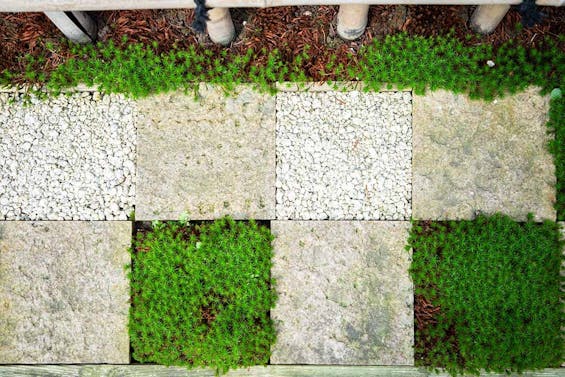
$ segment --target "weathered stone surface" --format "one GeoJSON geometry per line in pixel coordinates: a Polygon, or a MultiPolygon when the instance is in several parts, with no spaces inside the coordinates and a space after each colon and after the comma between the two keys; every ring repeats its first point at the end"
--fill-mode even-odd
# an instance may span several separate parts
{"type": "Polygon", "coordinates": [[[138,108],[144,114],[138,129],[138,178],[136,218],[142,220],[165,219],[178,219],[181,213],[188,212],[190,219],[212,219],[228,214],[235,218],[274,219],[275,197],[275,99],[267,94],[260,94],[247,87],[240,87],[236,94],[227,98],[220,88],[202,85],[199,91],[199,100],[195,102],[192,94],[185,95],[180,93],[159,95],[138,102],[138,108]]]}
{"type": "Polygon", "coordinates": [[[23,363],[27,364],[46,363],[129,363],[129,339],[127,329],[129,302],[129,284],[124,266],[129,263],[129,252],[131,229],[131,222],[0,222],[0,364],[23,363]]]}
{"type": "Polygon", "coordinates": [[[337,364],[360,365],[413,365],[413,287],[408,271],[412,254],[405,250],[409,227],[409,222],[302,221],[274,221],[271,225],[275,237],[274,246],[275,257],[272,273],[276,281],[279,298],[272,315],[277,325],[278,335],[271,359],[271,364],[337,364]]]}
{"type": "Polygon", "coordinates": [[[466,96],[440,91],[429,93],[424,96],[413,96],[413,217],[417,219],[466,219],[474,217],[476,210],[488,213],[502,212],[520,220],[524,220],[528,212],[532,212],[537,219],[555,219],[556,214],[553,205],[555,198],[555,170],[552,158],[546,147],[549,139],[546,126],[549,103],[548,98],[539,96],[536,89],[532,88],[525,92],[489,103],[469,100],[466,96]]]}

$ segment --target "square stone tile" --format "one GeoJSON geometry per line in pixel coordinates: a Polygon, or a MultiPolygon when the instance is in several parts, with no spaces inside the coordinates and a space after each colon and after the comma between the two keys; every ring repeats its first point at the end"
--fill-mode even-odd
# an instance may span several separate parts
{"type": "Polygon", "coordinates": [[[129,338],[127,329],[129,305],[129,282],[125,265],[130,262],[128,249],[131,245],[131,222],[0,222],[0,364],[117,363],[124,364],[129,363],[129,338]]]}
{"type": "Polygon", "coordinates": [[[549,98],[540,96],[534,87],[525,92],[491,102],[469,100],[466,96],[443,91],[430,92],[423,96],[414,96],[413,123],[414,141],[413,164],[413,217],[417,219],[469,219],[474,217],[476,211],[489,213],[501,212],[523,221],[531,211],[537,219],[555,219],[556,213],[553,207],[555,199],[555,168],[550,154],[547,149],[549,138],[546,125],[549,106],[549,98]]]}
{"type": "Polygon", "coordinates": [[[411,103],[411,92],[400,92],[364,93],[357,91],[342,92],[330,91],[309,92],[282,92],[277,95],[276,156],[277,160],[276,199],[276,218],[282,220],[405,220],[411,216],[411,160],[412,156],[411,103]]]}
{"type": "Polygon", "coordinates": [[[274,219],[275,196],[275,154],[274,150],[275,100],[271,95],[258,93],[247,87],[240,87],[235,95],[226,96],[220,88],[202,85],[198,93],[199,99],[195,102],[194,95],[177,93],[154,96],[138,102],[138,108],[142,115],[138,130],[138,182],[136,206],[136,218],[140,220],[168,219],[175,220],[185,211],[191,219],[211,219],[229,215],[237,219],[253,218],[258,219],[274,219]]]}
{"type": "Polygon", "coordinates": [[[413,287],[408,271],[411,259],[411,252],[405,250],[410,224],[406,222],[304,221],[274,221],[271,225],[275,237],[274,246],[274,266],[272,271],[279,297],[276,307],[271,311],[278,333],[271,359],[272,364],[333,364],[356,365],[413,365],[413,343],[414,339],[413,318],[413,287]]]}

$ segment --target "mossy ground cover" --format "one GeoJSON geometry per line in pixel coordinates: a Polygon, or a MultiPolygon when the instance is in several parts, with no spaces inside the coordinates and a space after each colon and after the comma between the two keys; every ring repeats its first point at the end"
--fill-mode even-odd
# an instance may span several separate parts
{"type": "MultiPolygon", "coordinates": [[[[0,85],[10,85],[15,82],[38,83],[54,93],[78,84],[97,85],[105,92],[125,93],[137,97],[179,89],[193,89],[201,82],[217,83],[228,90],[241,83],[251,83],[263,90],[273,90],[273,83],[285,81],[301,82],[312,80],[307,68],[315,57],[306,45],[300,54],[289,56],[276,49],[269,52],[248,50],[240,54],[229,54],[224,50],[217,52],[201,47],[192,46],[187,50],[177,49],[161,52],[157,43],[148,44],[130,43],[125,39],[118,42],[99,43],[95,45],[70,45],[71,55],[49,73],[41,72],[48,57],[58,54],[57,46],[46,44],[43,56],[25,56],[25,72],[3,71],[0,75],[0,85]]],[[[423,37],[399,34],[380,39],[375,39],[356,54],[351,53],[345,62],[330,57],[319,75],[330,81],[360,81],[367,84],[367,90],[380,90],[384,83],[411,88],[420,93],[427,89],[445,89],[460,93],[469,93],[472,97],[488,99],[519,91],[530,85],[542,87],[545,93],[556,87],[563,86],[565,74],[564,36],[555,39],[547,39],[536,48],[528,49],[510,41],[495,49],[486,43],[468,47],[453,36],[423,37]],[[487,64],[489,60],[496,65],[491,67],[487,64]]]]}
{"type": "Polygon", "coordinates": [[[453,373],[488,371],[507,372],[560,366],[564,349],[561,327],[563,320],[560,268],[562,257],[562,242],[557,224],[552,222],[536,223],[530,219],[524,223],[515,222],[507,216],[499,215],[488,216],[480,215],[475,220],[443,222],[418,222],[413,225],[408,243],[414,252],[411,273],[415,286],[415,296],[426,303],[428,315],[417,316],[416,347],[416,359],[419,364],[443,367],[453,373]]]}
{"type": "Polygon", "coordinates": [[[231,368],[267,364],[270,356],[270,347],[275,339],[275,329],[268,313],[275,303],[276,296],[270,275],[272,251],[271,243],[272,237],[268,228],[253,221],[238,222],[226,218],[193,226],[186,222],[159,222],[154,224],[151,230],[138,232],[132,253],[131,287],[132,295],[129,329],[134,361],[168,365],[184,365],[190,367],[211,367],[222,373],[231,368]]]}

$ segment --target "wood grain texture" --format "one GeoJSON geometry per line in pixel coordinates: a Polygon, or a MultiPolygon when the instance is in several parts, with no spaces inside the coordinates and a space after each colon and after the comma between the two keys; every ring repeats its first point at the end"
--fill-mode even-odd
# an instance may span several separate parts
{"type": "MultiPolygon", "coordinates": [[[[159,9],[194,8],[194,2],[190,0],[1,0],[0,5],[0,12],[39,11],[85,11],[131,9],[159,9]]],[[[207,7],[264,7],[285,6],[318,5],[361,4],[399,4],[442,5],[468,5],[491,4],[519,4],[522,0],[207,0],[207,7]]],[[[565,0],[537,0],[538,5],[562,6],[565,0]]]]}
{"type": "MultiPolygon", "coordinates": [[[[6,365],[0,367],[0,376],[5,377],[215,377],[214,371],[207,369],[189,370],[185,368],[150,365],[43,365],[34,366],[23,365],[6,365]]],[[[225,377],[241,377],[245,376],[254,377],[370,377],[450,377],[445,373],[438,374],[434,372],[419,368],[411,367],[388,367],[326,366],[280,366],[256,367],[230,371],[225,377]]],[[[565,367],[524,373],[519,377],[565,377],[565,367]]],[[[482,374],[489,377],[507,377],[510,375],[500,374],[482,374]]]]}

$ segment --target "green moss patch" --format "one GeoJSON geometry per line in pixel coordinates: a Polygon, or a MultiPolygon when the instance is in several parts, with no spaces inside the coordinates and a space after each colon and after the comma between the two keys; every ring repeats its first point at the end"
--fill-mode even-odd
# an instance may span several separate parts
{"type": "Polygon", "coordinates": [[[140,362],[150,362],[168,365],[185,365],[191,367],[212,367],[222,372],[231,368],[267,364],[270,356],[270,346],[275,342],[275,330],[268,311],[275,305],[276,297],[270,276],[272,250],[271,245],[272,237],[269,229],[254,222],[237,222],[226,218],[196,226],[190,226],[184,222],[155,223],[150,231],[138,233],[132,257],[131,287],[132,293],[132,304],[129,329],[134,359],[140,362]]]}
{"type": "Polygon", "coordinates": [[[436,367],[445,367],[452,373],[469,372],[478,373],[480,369],[499,372],[519,371],[560,366],[564,349],[561,327],[563,320],[560,286],[560,267],[562,259],[562,243],[558,226],[553,222],[535,223],[530,219],[522,224],[502,215],[486,216],[480,215],[475,220],[454,222],[420,222],[413,225],[408,245],[414,250],[411,272],[416,288],[416,299],[426,303],[416,310],[416,361],[421,364],[436,367]]]}
{"type": "MultiPolygon", "coordinates": [[[[110,42],[93,45],[70,45],[70,58],[65,59],[53,70],[47,73],[42,72],[45,62],[60,53],[55,46],[46,44],[44,55],[23,57],[25,72],[12,73],[5,71],[0,73],[0,85],[25,82],[42,84],[54,92],[80,84],[99,85],[102,91],[125,93],[137,97],[170,90],[193,88],[201,82],[217,83],[229,89],[240,83],[251,83],[264,90],[273,90],[273,83],[285,81],[301,82],[311,80],[307,70],[318,57],[309,55],[307,45],[302,54],[289,56],[276,49],[270,52],[249,50],[244,54],[229,54],[224,50],[217,52],[203,48],[192,47],[188,50],[174,49],[161,53],[157,44],[134,44],[124,41],[117,43],[110,42]]],[[[468,47],[453,36],[423,37],[400,34],[387,37],[383,40],[375,39],[356,54],[350,53],[345,62],[332,55],[320,75],[330,81],[363,81],[369,89],[380,89],[384,83],[412,88],[421,93],[427,88],[469,93],[473,97],[489,99],[508,92],[513,93],[531,85],[537,85],[548,91],[563,84],[565,72],[564,36],[540,42],[538,48],[527,49],[514,42],[508,42],[496,49],[487,43],[468,47]]]]}

